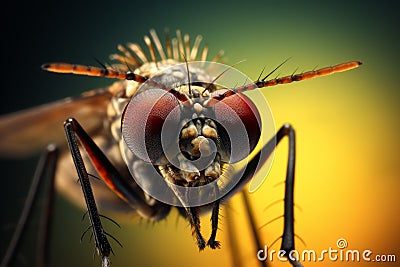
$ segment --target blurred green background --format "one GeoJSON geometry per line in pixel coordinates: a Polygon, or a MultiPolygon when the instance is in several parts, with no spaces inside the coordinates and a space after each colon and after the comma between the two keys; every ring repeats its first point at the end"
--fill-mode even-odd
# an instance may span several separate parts
{"type": "MultiPolygon", "coordinates": [[[[399,263],[400,255],[398,190],[400,183],[398,152],[400,148],[399,133],[399,89],[397,77],[399,57],[399,7],[396,1],[205,1],[198,2],[162,1],[144,2],[122,1],[17,1],[1,8],[2,62],[2,93],[0,111],[3,114],[70,96],[75,96],[87,90],[105,86],[113,82],[106,79],[49,74],[40,69],[41,63],[59,61],[96,65],[95,57],[104,63],[115,50],[117,44],[131,41],[143,44],[142,37],[153,27],[161,34],[164,28],[179,29],[193,37],[200,33],[209,45],[211,56],[224,48],[226,62],[233,63],[247,59],[236,67],[255,80],[262,68],[272,69],[288,57],[293,58],[277,72],[283,75],[351,60],[361,60],[364,64],[359,69],[331,76],[289,85],[267,88],[265,93],[273,112],[277,128],[286,122],[292,123],[297,131],[298,155],[296,174],[297,179],[295,200],[302,210],[296,209],[296,233],[305,241],[306,246],[297,240],[297,249],[337,249],[336,242],[340,237],[347,240],[349,249],[372,250],[374,254],[395,254],[399,263]]],[[[186,221],[176,219],[176,212],[165,222],[154,225],[124,222],[122,230],[110,230],[124,245],[124,249],[114,246],[113,266],[203,266],[212,264],[229,265],[231,261],[225,228],[232,223],[236,226],[237,238],[242,266],[257,266],[256,252],[249,243],[248,234],[238,199],[234,199],[232,209],[235,217],[223,221],[218,235],[224,244],[222,250],[198,252],[186,221]]],[[[89,242],[79,243],[80,236],[86,227],[80,220],[82,212],[57,196],[55,225],[52,246],[52,266],[100,266],[99,260],[92,261],[93,246],[89,242]]],[[[0,255],[3,255],[19,214],[37,159],[37,157],[24,160],[0,159],[2,183],[0,190],[1,208],[0,255]]],[[[283,186],[274,187],[284,178],[287,152],[286,140],[278,150],[271,173],[261,189],[250,195],[260,226],[283,213],[279,205],[264,211],[268,204],[283,197],[283,186]]],[[[35,231],[39,221],[35,220],[16,266],[31,266],[35,231]]],[[[258,230],[267,246],[282,233],[280,220],[258,230]]],[[[304,262],[305,266],[366,265],[362,263],[326,262],[304,262]]],[[[396,266],[396,263],[368,263],[368,266],[396,266]]],[[[208,225],[208,217],[204,217],[202,225],[208,225]]],[[[274,261],[274,266],[289,266],[274,261]]],[[[272,248],[279,249],[279,242],[272,248]]]]}

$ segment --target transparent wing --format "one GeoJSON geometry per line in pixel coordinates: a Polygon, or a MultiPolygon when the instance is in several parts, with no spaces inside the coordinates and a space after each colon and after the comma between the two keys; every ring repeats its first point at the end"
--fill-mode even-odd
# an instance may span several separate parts
{"type": "Polygon", "coordinates": [[[50,143],[54,143],[60,146],[64,145],[66,141],[63,126],[64,121],[70,117],[74,117],[82,123],[90,135],[102,129],[107,110],[107,106],[113,94],[110,88],[89,91],[76,98],[68,98],[51,103],[9,114],[0,117],[0,157],[20,157],[27,156],[43,149],[50,143]]]}

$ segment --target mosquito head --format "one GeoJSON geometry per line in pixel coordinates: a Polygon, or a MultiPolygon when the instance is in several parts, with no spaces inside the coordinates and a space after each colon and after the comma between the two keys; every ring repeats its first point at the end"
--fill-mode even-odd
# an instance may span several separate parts
{"type": "Polygon", "coordinates": [[[227,66],[214,77],[208,77],[206,72],[198,67],[205,63],[190,64],[186,62],[163,71],[149,79],[143,86],[142,91],[135,95],[125,109],[122,120],[122,135],[128,148],[136,157],[147,163],[157,166],[164,179],[178,185],[189,187],[207,184],[219,178],[222,174],[224,164],[231,164],[239,161],[247,157],[257,144],[261,133],[261,119],[257,109],[249,98],[241,94],[226,97],[220,101],[216,97],[230,91],[225,89],[217,89],[216,80],[232,67],[227,66]],[[153,87],[158,84],[163,84],[167,90],[153,87]]]}
{"type": "MultiPolygon", "coordinates": [[[[212,100],[213,94],[202,95],[204,87],[191,84],[190,89],[191,97],[183,102],[170,92],[159,89],[148,90],[134,97],[126,108],[122,120],[122,132],[125,142],[134,155],[144,161],[160,167],[161,172],[165,179],[179,185],[188,186],[193,186],[206,184],[219,178],[221,174],[222,164],[230,164],[239,161],[248,156],[258,142],[261,133],[260,124],[260,116],[255,106],[246,96],[238,94],[227,98],[211,106],[206,104],[212,100]]],[[[180,94],[184,94],[185,90],[189,94],[189,85],[180,87],[180,94]]],[[[225,91],[216,91],[215,94],[221,94],[225,91]]]]}

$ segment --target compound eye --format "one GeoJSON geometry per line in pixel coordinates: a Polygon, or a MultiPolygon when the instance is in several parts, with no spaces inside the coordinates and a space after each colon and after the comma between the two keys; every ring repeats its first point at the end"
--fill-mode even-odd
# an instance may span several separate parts
{"type": "Polygon", "coordinates": [[[179,125],[180,115],[179,103],[175,96],[161,89],[149,89],[133,97],[125,109],[122,119],[122,135],[127,146],[134,155],[146,162],[157,164],[167,148],[177,135],[174,131],[167,131],[162,134],[163,129],[168,125],[167,129],[177,129],[179,125]]]}
{"type": "MultiPolygon", "coordinates": [[[[219,131],[221,143],[228,154],[230,163],[237,162],[247,157],[257,144],[259,140],[261,132],[261,120],[258,110],[252,101],[246,96],[242,94],[235,94],[221,100],[214,105],[217,122],[224,128],[219,131]]],[[[211,97],[222,94],[227,90],[218,90],[211,95],[211,97]]]]}

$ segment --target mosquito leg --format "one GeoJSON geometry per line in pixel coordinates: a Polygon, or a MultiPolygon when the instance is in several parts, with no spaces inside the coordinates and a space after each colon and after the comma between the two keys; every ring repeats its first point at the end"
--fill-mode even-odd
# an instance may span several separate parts
{"type": "MultiPolygon", "coordinates": [[[[287,256],[290,263],[294,266],[302,266],[300,262],[292,258],[290,253],[295,249],[294,236],[294,183],[295,161],[295,131],[290,124],[286,124],[281,127],[273,138],[265,145],[263,147],[260,152],[256,154],[252,160],[247,165],[244,170],[242,176],[236,186],[237,190],[243,187],[243,185],[249,181],[255,174],[258,165],[264,163],[272,153],[283,138],[287,136],[289,140],[288,160],[285,184],[284,218],[284,228],[282,238],[281,250],[285,251],[285,256],[287,256]]],[[[225,197],[228,198],[236,192],[235,188],[225,197]]]]}
{"type": "Polygon", "coordinates": [[[203,250],[205,248],[206,244],[206,243],[201,233],[200,228],[200,219],[197,211],[196,208],[191,207],[187,207],[186,210],[188,218],[189,221],[191,225],[192,233],[196,238],[197,243],[199,250],[203,250]]]}
{"type": "Polygon", "coordinates": [[[218,223],[219,219],[218,217],[219,213],[220,201],[218,200],[214,202],[212,211],[211,220],[212,226],[212,230],[211,235],[207,243],[207,245],[213,249],[218,248],[220,248],[220,242],[215,240],[217,231],[218,229],[218,223]]]}
{"type": "MultiPolygon", "coordinates": [[[[133,186],[132,177],[124,177],[115,167],[101,150],[84,130],[78,122],[75,119],[71,118],[65,122],[65,128],[68,128],[67,135],[72,135],[76,141],[75,134],[79,139],[81,145],[82,145],[98,173],[105,184],[120,198],[128,204],[139,213],[142,217],[154,220],[159,220],[167,216],[171,208],[171,206],[156,200],[153,198],[151,206],[146,200],[143,191],[133,186]]],[[[72,153],[80,152],[76,144],[76,151],[71,150],[72,153]]],[[[80,165],[76,165],[77,168],[81,168],[80,165]]]]}
{"type": "MultiPolygon", "coordinates": [[[[261,248],[262,246],[260,238],[258,235],[257,230],[254,213],[253,213],[247,194],[243,189],[241,193],[243,201],[245,210],[250,226],[252,232],[253,240],[256,246],[256,248],[261,248]]],[[[266,267],[268,266],[267,261],[261,261],[260,259],[260,266],[262,267],[266,267]]]]}
{"type": "Polygon", "coordinates": [[[67,138],[68,144],[78,175],[80,183],[82,187],[83,192],[90,220],[92,226],[95,243],[95,246],[102,259],[102,266],[105,267],[110,265],[109,256],[111,251],[111,247],[103,229],[93,194],[89,179],[88,174],[83,161],[78,145],[75,133],[75,131],[71,122],[67,121],[64,126],[67,138]]]}
{"type": "Polygon", "coordinates": [[[38,266],[43,266],[41,267],[49,266],[49,255],[50,233],[52,228],[53,220],[54,205],[55,187],[55,176],[58,158],[58,151],[55,151],[56,147],[52,145],[48,145],[47,151],[51,154],[55,154],[48,158],[48,174],[49,179],[45,194],[46,198],[45,197],[44,207],[42,213],[41,228],[39,232],[38,245],[38,266]]]}
{"type": "Polygon", "coordinates": [[[177,190],[175,186],[172,186],[172,183],[167,183],[167,184],[174,193],[177,198],[184,206],[183,208],[179,208],[180,212],[185,215],[191,226],[192,234],[196,239],[197,245],[200,251],[204,250],[206,243],[203,236],[202,236],[200,228],[200,220],[197,208],[195,207],[187,206],[187,196],[182,195],[180,191],[177,190]]]}
{"type": "MultiPolygon", "coordinates": [[[[54,190],[53,183],[54,185],[54,177],[58,156],[58,149],[53,145],[49,145],[43,153],[40,159],[33,177],[29,191],[20,217],[18,223],[11,240],[0,266],[5,267],[9,266],[15,257],[16,253],[18,250],[20,241],[26,229],[26,225],[30,218],[32,213],[33,207],[37,200],[37,194],[41,184],[43,181],[43,176],[48,173],[51,175],[49,184],[47,186],[48,188],[45,202],[47,203],[42,215],[43,221],[46,221],[46,225],[50,225],[51,221],[52,207],[51,203],[54,190]]],[[[41,244],[39,248],[40,253],[37,259],[38,263],[37,266],[46,266],[48,261],[48,237],[49,229],[42,231],[38,239],[41,244]]]]}
{"type": "Polygon", "coordinates": [[[165,217],[169,213],[171,206],[153,199],[151,205],[147,202],[143,191],[134,184],[132,177],[124,177],[120,173],[75,119],[71,118],[65,122],[64,126],[68,142],[70,149],[83,191],[94,236],[96,249],[102,258],[102,262],[103,266],[109,266],[109,255],[112,250],[103,229],[92,192],[88,175],[78,145],[77,138],[89,157],[102,180],[117,196],[123,200],[142,216],[149,219],[159,220],[165,217]]]}
{"type": "Polygon", "coordinates": [[[289,140],[287,169],[286,173],[285,186],[284,213],[284,228],[282,238],[281,250],[285,251],[285,255],[288,259],[291,264],[296,267],[302,266],[302,264],[298,261],[292,257],[291,252],[295,250],[294,234],[294,189],[295,158],[296,154],[295,139],[295,131],[291,125],[285,123],[279,130],[276,135],[276,144],[279,144],[283,137],[287,136],[289,140]]]}
{"type": "Polygon", "coordinates": [[[277,132],[277,143],[279,143],[283,137],[287,136],[289,140],[288,157],[287,169],[286,173],[285,186],[284,213],[284,229],[283,233],[282,238],[281,250],[285,251],[290,263],[294,266],[302,266],[302,264],[296,260],[291,257],[290,253],[295,250],[294,235],[294,184],[295,162],[296,147],[295,146],[295,132],[291,125],[286,124],[277,132]]]}
{"type": "Polygon", "coordinates": [[[277,144],[281,141],[283,137],[287,136],[289,140],[287,169],[286,173],[285,186],[284,213],[284,228],[282,238],[281,250],[286,252],[285,254],[289,261],[292,265],[297,267],[302,265],[301,263],[292,257],[291,252],[295,250],[294,233],[294,187],[295,159],[296,152],[295,141],[295,131],[290,124],[286,124],[280,128],[276,135],[276,139],[277,144]]]}

